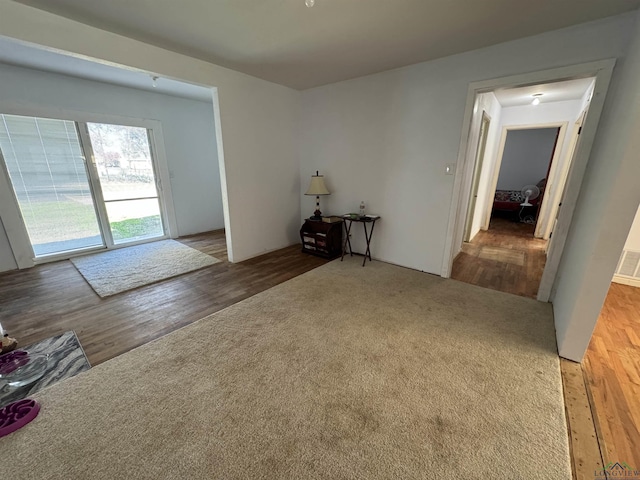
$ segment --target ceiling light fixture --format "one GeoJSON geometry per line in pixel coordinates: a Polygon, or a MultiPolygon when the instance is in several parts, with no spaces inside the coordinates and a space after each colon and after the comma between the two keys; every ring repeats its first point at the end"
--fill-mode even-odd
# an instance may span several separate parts
{"type": "Polygon", "coordinates": [[[310,8],[314,6],[315,4],[315,0],[305,0],[305,5],[310,8]]]}
{"type": "Polygon", "coordinates": [[[532,102],[532,105],[539,105],[540,103],[540,98],[543,94],[541,93],[536,94],[532,95],[534,98],[532,102]]]}

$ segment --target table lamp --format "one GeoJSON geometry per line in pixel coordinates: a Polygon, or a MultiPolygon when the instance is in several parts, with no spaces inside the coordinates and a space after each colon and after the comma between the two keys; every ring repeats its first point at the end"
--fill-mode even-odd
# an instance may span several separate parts
{"type": "Polygon", "coordinates": [[[322,214],[319,207],[320,204],[319,200],[321,195],[330,195],[330,193],[326,187],[324,183],[323,176],[319,175],[319,173],[317,170],[316,175],[311,176],[311,182],[305,195],[316,195],[316,209],[313,216],[309,218],[311,220],[322,221],[322,214]]]}

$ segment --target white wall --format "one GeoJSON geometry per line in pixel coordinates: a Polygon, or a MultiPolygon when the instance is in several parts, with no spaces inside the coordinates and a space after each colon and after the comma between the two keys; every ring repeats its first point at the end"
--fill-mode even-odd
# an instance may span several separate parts
{"type": "Polygon", "coordinates": [[[0,0],[0,35],[115,64],[146,71],[162,76],[216,87],[214,102],[219,103],[221,121],[216,126],[221,130],[223,145],[219,145],[219,156],[222,184],[223,205],[226,212],[226,230],[230,260],[238,261],[298,242],[298,231],[300,226],[299,169],[296,147],[296,135],[299,117],[299,92],[209,63],[89,26],[8,0],[0,0]]]}
{"type": "Polygon", "coordinates": [[[619,265],[616,268],[615,273],[612,279],[613,282],[619,283],[640,288],[640,270],[634,270],[637,266],[637,255],[640,251],[640,205],[626,240],[623,251],[621,252],[619,265]]]}
{"type": "Polygon", "coordinates": [[[546,177],[554,149],[558,128],[542,128],[538,129],[514,130],[508,131],[498,179],[497,190],[519,190],[526,185],[535,185],[546,177]]]}
{"type": "Polygon", "coordinates": [[[640,41],[640,16],[636,15],[638,19],[627,57],[622,65],[618,65],[596,137],[560,264],[552,296],[559,352],[561,356],[577,361],[581,360],[588,345],[600,311],[640,201],[640,163],[637,158],[640,147],[640,41]]]}
{"type": "Polygon", "coordinates": [[[13,255],[11,247],[9,243],[3,223],[0,217],[0,272],[5,271],[16,269],[18,268],[16,261],[13,255]]]}
{"type": "Polygon", "coordinates": [[[313,171],[318,170],[325,175],[333,194],[326,198],[324,212],[339,213],[355,210],[361,200],[366,200],[369,210],[382,215],[373,238],[372,251],[374,257],[394,263],[437,274],[441,272],[453,189],[454,177],[445,175],[445,165],[457,163],[458,151],[468,86],[470,82],[624,55],[635,16],[625,15],[573,27],[386,72],[305,91],[302,96],[303,104],[300,153],[302,188],[300,195],[304,217],[312,210],[312,199],[301,195],[313,171]]]}
{"type": "Polygon", "coordinates": [[[624,250],[635,251],[640,252],[640,206],[637,211],[626,241],[624,246],[624,250]]]}

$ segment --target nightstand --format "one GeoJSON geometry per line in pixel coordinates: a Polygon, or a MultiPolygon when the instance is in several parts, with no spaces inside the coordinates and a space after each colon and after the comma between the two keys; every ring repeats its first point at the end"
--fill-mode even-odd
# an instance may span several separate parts
{"type": "Polygon", "coordinates": [[[300,230],[300,234],[303,252],[322,257],[332,259],[341,255],[342,251],[342,229],[343,221],[329,223],[322,221],[316,221],[307,219],[300,230]]]}

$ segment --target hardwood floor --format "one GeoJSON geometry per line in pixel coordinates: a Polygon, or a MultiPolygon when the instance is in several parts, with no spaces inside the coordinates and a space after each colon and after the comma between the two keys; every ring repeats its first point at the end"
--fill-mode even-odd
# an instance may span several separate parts
{"type": "Polygon", "coordinates": [[[565,404],[565,412],[567,421],[573,478],[575,480],[592,480],[596,478],[594,472],[601,471],[603,467],[602,456],[596,432],[593,413],[583,373],[581,364],[560,358],[560,363],[563,386],[563,393],[565,404]]]}
{"type": "Polygon", "coordinates": [[[326,260],[302,253],[297,245],[280,250],[236,264],[228,263],[224,231],[218,231],[181,238],[181,242],[223,261],[203,269],[107,298],[99,298],[69,261],[64,261],[41,265],[30,269],[0,274],[0,303],[3,327],[25,345],[70,330],[75,331],[92,365],[96,365],[287,280],[326,263],[326,260]]]}
{"type": "Polygon", "coordinates": [[[531,298],[536,298],[546,259],[545,250],[546,240],[533,238],[534,225],[515,222],[501,218],[492,218],[489,229],[485,231],[480,231],[470,243],[464,243],[462,249],[454,261],[451,278],[475,285],[531,298]]]}
{"type": "Polygon", "coordinates": [[[640,288],[612,283],[596,326],[586,355],[583,361],[583,369],[590,396],[598,436],[605,465],[609,462],[625,462],[636,469],[640,469],[640,288]]]}

